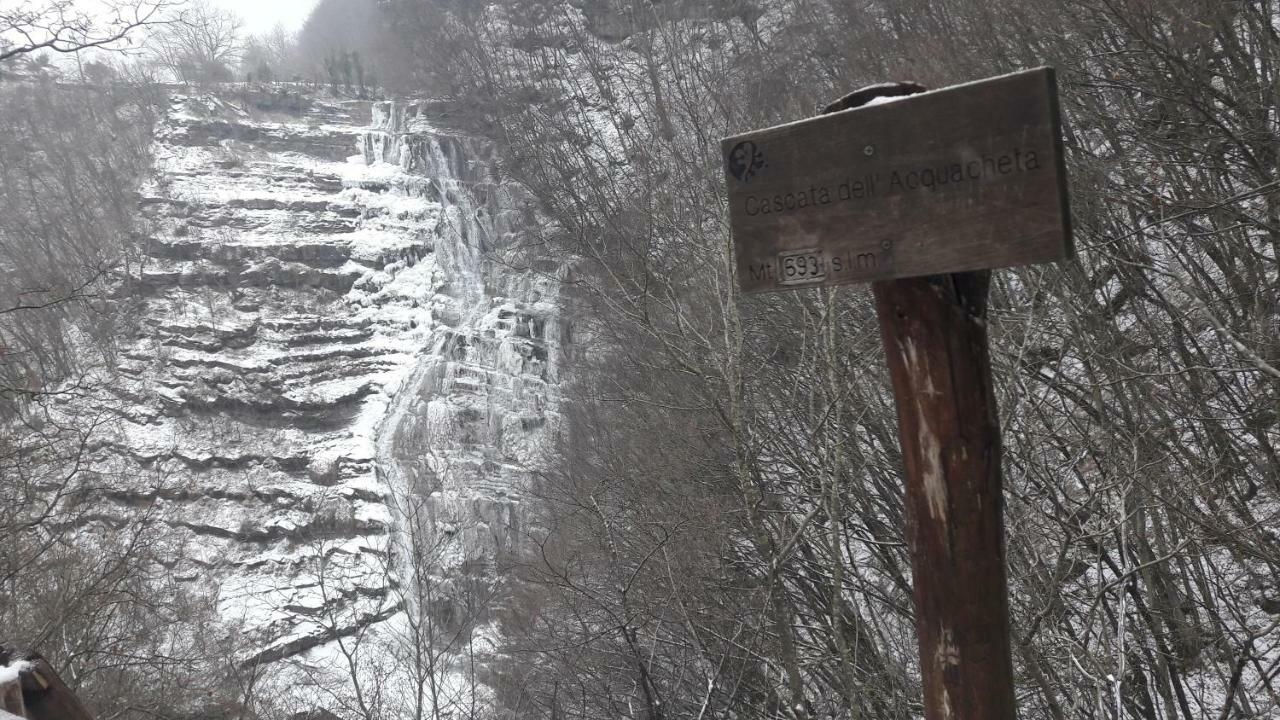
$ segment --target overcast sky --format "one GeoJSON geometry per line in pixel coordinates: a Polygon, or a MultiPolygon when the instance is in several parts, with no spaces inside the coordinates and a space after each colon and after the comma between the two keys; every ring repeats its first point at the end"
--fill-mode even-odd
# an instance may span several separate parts
{"type": "Polygon", "coordinates": [[[241,17],[245,23],[245,33],[250,34],[259,34],[270,30],[278,23],[282,23],[290,31],[298,31],[317,0],[209,0],[213,5],[231,10],[241,17]]]}
{"type": "MultiPolygon", "coordinates": [[[[297,32],[318,0],[207,0],[211,5],[233,11],[244,21],[244,30],[246,34],[261,34],[270,30],[278,23],[282,23],[289,31],[297,32]]],[[[92,15],[102,7],[100,0],[74,0],[74,8],[92,15]]],[[[14,9],[22,5],[25,0],[0,0],[0,10],[14,9]]],[[[36,6],[43,6],[43,3],[37,2],[36,6]]]]}

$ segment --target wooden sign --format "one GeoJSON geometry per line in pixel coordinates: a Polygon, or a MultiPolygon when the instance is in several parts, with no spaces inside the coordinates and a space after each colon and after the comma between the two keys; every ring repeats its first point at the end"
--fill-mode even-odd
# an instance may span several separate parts
{"type": "Polygon", "coordinates": [[[735,244],[739,286],[746,292],[801,288],[1021,265],[1059,260],[1072,254],[1055,76],[1051,68],[1041,68],[914,95],[730,137],[723,141],[730,221],[735,244]]]}

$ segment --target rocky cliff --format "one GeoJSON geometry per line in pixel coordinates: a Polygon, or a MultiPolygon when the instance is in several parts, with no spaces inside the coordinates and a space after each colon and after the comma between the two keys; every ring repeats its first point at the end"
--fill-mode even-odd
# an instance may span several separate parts
{"type": "Polygon", "coordinates": [[[442,585],[463,565],[486,568],[516,540],[521,489],[540,465],[556,425],[559,330],[556,278],[493,263],[493,252],[518,244],[522,225],[533,216],[518,194],[497,180],[482,142],[435,128],[417,104],[314,101],[252,95],[175,97],[157,140],[155,170],[142,204],[155,229],[134,282],[141,300],[135,337],[125,338],[115,393],[128,404],[103,451],[125,467],[103,515],[126,517],[148,507],[169,531],[173,578],[216,591],[221,616],[243,624],[257,659],[323,666],[331,639],[363,637],[370,626],[403,627],[418,609],[417,588],[442,585]],[[438,549],[428,562],[413,547],[438,549]]]}

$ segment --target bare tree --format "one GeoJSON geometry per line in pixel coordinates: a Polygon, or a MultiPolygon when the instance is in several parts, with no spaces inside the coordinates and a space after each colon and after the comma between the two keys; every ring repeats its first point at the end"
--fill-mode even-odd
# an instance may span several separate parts
{"type": "Polygon", "coordinates": [[[169,12],[184,0],[108,0],[104,2],[89,2],[85,0],[45,0],[41,2],[18,0],[16,6],[0,7],[0,61],[43,50],[60,53],[77,53],[85,49],[122,50],[132,46],[131,37],[137,30],[166,22],[169,18],[169,12]]]}
{"type": "Polygon", "coordinates": [[[245,40],[241,59],[241,75],[261,82],[286,81],[302,74],[303,70],[299,57],[298,42],[295,34],[290,32],[282,25],[278,24],[269,32],[251,37],[245,40]]]}
{"type": "Polygon", "coordinates": [[[232,80],[232,72],[241,54],[243,21],[234,12],[215,7],[205,0],[197,0],[184,8],[177,18],[154,33],[150,43],[154,59],[176,79],[184,83],[219,82],[232,80]]]}
{"type": "Polygon", "coordinates": [[[109,392],[117,337],[132,333],[125,318],[131,309],[129,276],[139,256],[136,241],[145,227],[138,215],[136,189],[150,164],[151,128],[160,102],[151,89],[123,83],[92,89],[41,81],[0,87],[0,203],[7,209],[0,219],[0,620],[7,636],[48,656],[84,699],[106,716],[137,717],[174,709],[174,699],[194,682],[204,688],[183,710],[234,701],[220,689],[220,659],[225,655],[210,599],[177,584],[165,570],[182,552],[165,533],[155,504],[172,479],[162,472],[140,477],[136,466],[127,475],[103,448],[111,442],[113,418],[126,410],[126,402],[109,392]],[[129,505],[117,518],[106,506],[129,505]]]}

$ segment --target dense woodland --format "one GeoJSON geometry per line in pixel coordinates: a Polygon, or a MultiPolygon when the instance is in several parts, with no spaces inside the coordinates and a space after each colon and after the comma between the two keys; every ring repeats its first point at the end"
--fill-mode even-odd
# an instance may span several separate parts
{"type": "MultiPolygon", "coordinates": [[[[991,291],[991,350],[1003,434],[1007,548],[1017,696],[1022,718],[1264,719],[1280,715],[1280,268],[1280,10],[1269,0],[1214,2],[1199,0],[896,0],[532,1],[388,0],[362,3],[322,2],[299,37],[238,39],[226,57],[158,50],[150,66],[119,65],[105,82],[40,75],[35,51],[21,54],[23,80],[0,86],[0,288],[0,401],[8,431],[0,445],[0,633],[41,649],[70,672],[104,717],[273,717],[246,696],[234,633],[208,633],[206,601],[168,589],[145,508],[107,544],[75,541],[110,470],[77,464],[97,420],[49,425],[46,404],[111,380],[113,323],[127,322],[132,238],[142,231],[126,189],[147,165],[147,133],[161,104],[147,78],[193,83],[293,80],[333,93],[435,98],[444,122],[497,145],[504,177],[536,198],[540,219],[493,259],[513,271],[555,273],[564,283],[574,340],[566,351],[565,424],[554,470],[538,474],[518,555],[484,570],[503,580],[494,607],[503,647],[484,667],[493,705],[454,718],[919,718],[921,711],[896,417],[869,292],[861,287],[743,296],[735,288],[719,143],[728,134],[805,117],[854,87],[906,78],[934,87],[1046,64],[1059,72],[1077,259],[995,272],[991,291]],[[178,687],[209,702],[173,706],[178,687]]],[[[360,705],[366,719],[400,717],[391,706],[360,705]]]]}

